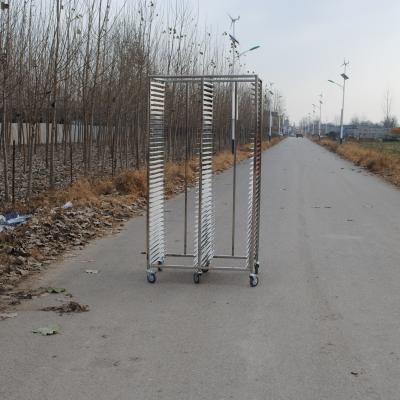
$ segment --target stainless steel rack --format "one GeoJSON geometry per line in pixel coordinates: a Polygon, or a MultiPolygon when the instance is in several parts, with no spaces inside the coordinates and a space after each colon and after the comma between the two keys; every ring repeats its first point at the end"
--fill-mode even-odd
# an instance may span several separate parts
{"type": "Polygon", "coordinates": [[[250,286],[258,286],[258,269],[261,181],[262,82],[257,75],[227,75],[181,76],[154,75],[150,77],[149,88],[149,115],[147,163],[148,169],[147,234],[147,281],[155,284],[157,272],[163,269],[193,269],[193,282],[198,284],[203,273],[214,270],[248,271],[250,286]],[[215,229],[213,175],[212,165],[214,136],[213,131],[214,99],[214,86],[220,83],[231,83],[234,94],[232,104],[236,112],[235,99],[237,99],[238,83],[247,83],[251,85],[253,100],[254,125],[248,175],[249,181],[246,255],[235,255],[236,185],[236,144],[234,147],[233,186],[231,255],[215,255],[215,229]],[[189,85],[192,85],[200,96],[201,102],[201,124],[196,151],[198,159],[195,193],[195,209],[193,218],[194,230],[193,254],[187,253],[188,229],[188,186],[187,167],[185,171],[184,246],[183,253],[168,253],[166,248],[165,211],[165,154],[167,142],[165,133],[166,103],[166,85],[181,85],[186,87],[185,95],[186,106],[184,110],[186,125],[186,141],[185,166],[188,162],[188,119],[189,85]],[[216,263],[222,259],[240,261],[241,266],[223,266],[216,263]],[[172,257],[190,261],[186,263],[178,264],[168,262],[172,257]]]}

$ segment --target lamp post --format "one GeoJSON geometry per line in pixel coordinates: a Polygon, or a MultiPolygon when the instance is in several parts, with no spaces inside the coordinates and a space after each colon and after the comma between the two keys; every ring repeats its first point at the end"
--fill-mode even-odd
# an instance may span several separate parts
{"type": "Polygon", "coordinates": [[[267,88],[267,92],[270,94],[269,111],[269,136],[268,134],[269,141],[271,141],[272,131],[272,109],[273,95],[272,88],[273,82],[270,82],[270,89],[267,88]]]}
{"type": "Polygon", "coordinates": [[[282,110],[282,112],[279,112],[278,117],[278,135],[281,136],[281,130],[283,129],[284,115],[285,110],[282,110]]]}
{"type": "Polygon", "coordinates": [[[319,112],[320,110],[319,123],[318,131],[319,137],[319,141],[321,138],[321,127],[322,111],[322,103],[323,105],[322,98],[323,97],[322,93],[318,96],[320,97],[319,104],[319,112]]]}
{"type": "MultiPolygon", "coordinates": [[[[236,56],[239,60],[242,55],[243,55],[251,51],[253,51],[259,48],[259,45],[254,46],[243,52],[239,53],[236,52],[236,47],[240,44],[236,37],[235,28],[236,22],[240,19],[240,15],[236,18],[229,16],[231,20],[232,30],[232,34],[228,34],[231,40],[232,54],[232,75],[235,75],[235,68],[236,56]]],[[[237,84],[232,83],[232,108],[231,131],[231,150],[233,155],[235,151],[236,141],[236,134],[235,130],[236,126],[236,122],[238,118],[237,105],[237,89],[236,91],[237,84]]]]}
{"type": "MultiPolygon", "coordinates": [[[[231,139],[231,149],[233,156],[234,160],[233,165],[233,181],[232,204],[232,220],[231,243],[231,255],[234,256],[235,252],[235,237],[236,203],[236,159],[237,155],[236,146],[236,135],[235,130],[236,126],[236,122],[238,118],[237,101],[237,82],[232,82],[232,108],[231,131],[232,136],[231,139]]],[[[232,75],[235,75],[235,61],[237,56],[239,60],[239,58],[243,55],[248,52],[258,49],[261,46],[254,46],[245,51],[241,53],[236,53],[236,48],[239,44],[239,42],[235,37],[235,25],[240,17],[234,18],[230,16],[232,24],[232,34],[229,35],[232,43],[232,75]]]]}
{"type": "Polygon", "coordinates": [[[315,134],[315,111],[316,105],[314,104],[312,104],[313,109],[313,113],[312,128],[312,136],[316,135],[315,134]]]}
{"type": "Polygon", "coordinates": [[[281,108],[281,104],[280,99],[283,97],[280,95],[279,94],[276,98],[276,102],[275,106],[278,117],[278,135],[280,135],[281,122],[280,117],[281,119],[281,114],[280,110],[281,108]]]}
{"type": "Polygon", "coordinates": [[[343,85],[340,84],[332,80],[328,80],[329,82],[334,84],[338,86],[342,89],[342,103],[341,112],[340,131],[340,144],[344,143],[343,142],[343,135],[344,131],[343,124],[344,112],[345,94],[345,90],[346,82],[349,78],[346,74],[347,64],[348,66],[349,62],[345,60],[342,66],[344,66],[344,72],[340,75],[343,79],[343,85]]]}
{"type": "MultiPolygon", "coordinates": [[[[234,154],[236,143],[236,122],[238,119],[237,95],[237,84],[232,82],[232,125],[231,129],[232,133],[232,144],[231,142],[232,150],[231,148],[232,154],[234,154]]],[[[232,75],[235,75],[235,62],[236,56],[239,61],[240,57],[244,55],[249,52],[256,50],[261,47],[258,45],[254,46],[240,53],[236,54],[235,48],[239,43],[234,36],[230,35],[232,42],[233,57],[232,62],[232,75]]],[[[234,30],[234,23],[233,25],[233,32],[234,30]]]]}

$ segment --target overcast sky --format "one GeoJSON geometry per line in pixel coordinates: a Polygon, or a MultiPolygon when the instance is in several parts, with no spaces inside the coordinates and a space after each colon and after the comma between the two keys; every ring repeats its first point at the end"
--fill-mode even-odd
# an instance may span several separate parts
{"type": "Polygon", "coordinates": [[[287,111],[292,120],[297,121],[313,109],[311,104],[318,101],[318,95],[322,92],[324,96],[323,120],[333,120],[340,114],[341,98],[341,89],[329,83],[327,79],[340,80],[341,66],[344,58],[349,59],[348,73],[350,77],[347,88],[345,114],[346,121],[355,116],[376,121],[383,120],[382,102],[385,90],[390,88],[393,98],[393,113],[400,118],[400,0],[185,0],[199,7],[200,18],[214,27],[214,31],[222,31],[229,29],[228,11],[234,16],[241,15],[236,30],[242,51],[256,44],[262,45],[260,49],[248,54],[245,60],[249,68],[260,74],[264,81],[273,81],[285,95],[287,111]]]}

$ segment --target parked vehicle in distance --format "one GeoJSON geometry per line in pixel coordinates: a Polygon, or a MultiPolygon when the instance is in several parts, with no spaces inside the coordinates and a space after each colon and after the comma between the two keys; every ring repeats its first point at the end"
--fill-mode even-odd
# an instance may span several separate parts
{"type": "Polygon", "coordinates": [[[300,138],[299,137],[303,138],[303,134],[301,132],[297,132],[296,134],[296,138],[300,138]]]}

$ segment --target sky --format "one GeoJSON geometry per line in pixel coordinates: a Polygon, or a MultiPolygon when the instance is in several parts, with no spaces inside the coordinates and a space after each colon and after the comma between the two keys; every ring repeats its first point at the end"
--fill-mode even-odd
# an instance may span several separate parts
{"type": "Polygon", "coordinates": [[[346,88],[345,123],[355,116],[376,122],[383,121],[383,105],[385,92],[389,89],[392,97],[392,113],[400,119],[400,0],[185,0],[199,10],[200,20],[212,26],[214,32],[230,30],[229,12],[234,17],[241,15],[236,25],[236,36],[240,43],[240,50],[243,51],[255,45],[262,46],[257,50],[249,53],[245,56],[246,69],[254,70],[266,82],[271,80],[284,96],[287,113],[292,121],[298,121],[312,111],[312,104],[318,102],[319,94],[323,94],[322,118],[323,122],[334,121],[339,117],[341,105],[341,89],[327,81],[331,79],[342,83],[340,76],[344,58],[350,61],[347,72],[349,77],[346,88]]]}

